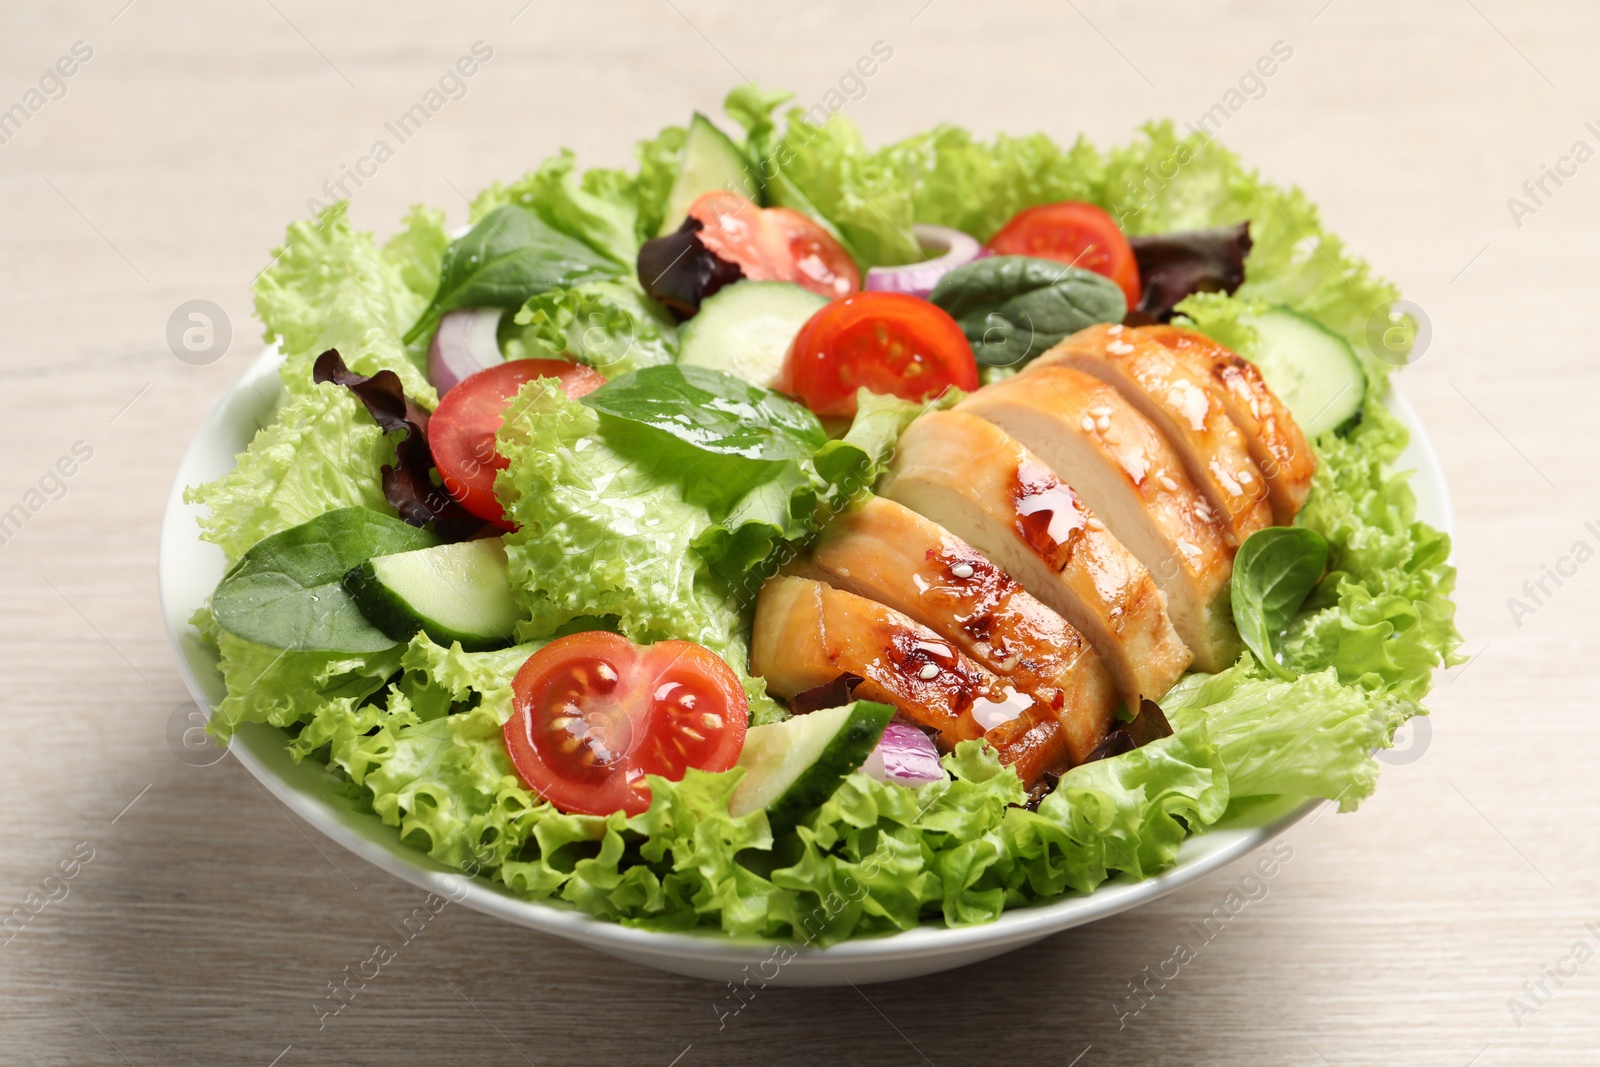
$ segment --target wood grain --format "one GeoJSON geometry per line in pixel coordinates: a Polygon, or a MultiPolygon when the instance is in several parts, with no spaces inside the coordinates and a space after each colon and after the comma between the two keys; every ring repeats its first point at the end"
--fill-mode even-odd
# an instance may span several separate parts
{"type": "Polygon", "coordinates": [[[1592,319],[1600,219],[1600,163],[1585,163],[1517,224],[1505,202],[1590,132],[1600,81],[1591,57],[1600,9],[1571,3],[1208,0],[1183,6],[1124,0],[774,4],[756,8],[711,0],[565,5],[507,0],[459,5],[206,4],[191,0],[83,0],[0,12],[1,111],[81,39],[94,55],[0,150],[1,511],[18,501],[80,440],[92,456],[0,551],[5,731],[12,769],[0,782],[0,913],[22,904],[77,848],[93,851],[56,899],[0,947],[1,1062],[37,1064],[746,1063],[1372,1064],[1594,1064],[1600,1043],[1600,963],[1588,962],[1517,1026],[1506,1006],[1599,922],[1596,567],[1583,564],[1520,620],[1506,603],[1600,525],[1592,319]],[[258,348],[247,294],[283,228],[478,39],[495,57],[354,195],[353,217],[382,232],[416,199],[465,215],[461,196],[570,145],[587,162],[624,163],[634,136],[707,109],[745,77],[817,100],[879,39],[895,51],[846,110],[877,142],[948,120],[972,127],[1120,139],[1153,114],[1197,119],[1277,40],[1294,55],[1225,125],[1221,137],[1276,180],[1303,185],[1335,229],[1427,311],[1433,342],[1401,384],[1429,426],[1456,495],[1461,624],[1475,661],[1441,680],[1420,759],[1387,768],[1381,791],[1356,815],[1323,817],[1292,832],[1293,859],[1134,1016],[1126,984],[1160,965],[1248,872],[1248,860],[1153,905],[960,972],[859,990],[767,991],[719,1031],[716,986],[635,968],[453,907],[442,912],[347,1009],[320,1028],[313,1004],[417,903],[418,893],[343,853],[279,810],[236,763],[189,767],[167,747],[168,720],[187,699],[161,630],[155,587],[155,540],[172,471],[197,424],[258,348]],[[197,368],[173,358],[164,335],[173,308],[199,297],[224,307],[235,335],[222,361],[197,368]]]}

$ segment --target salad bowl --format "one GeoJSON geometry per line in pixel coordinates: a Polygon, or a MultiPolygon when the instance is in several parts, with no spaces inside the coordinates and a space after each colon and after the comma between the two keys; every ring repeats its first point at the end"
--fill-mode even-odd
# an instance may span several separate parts
{"type": "MultiPolygon", "coordinates": [[[[714,930],[685,933],[649,931],[600,920],[561,904],[521,899],[498,882],[453,871],[403,843],[398,832],[341,796],[339,781],[314,759],[297,763],[289,754],[282,729],[246,722],[231,739],[230,752],[271,794],[320,832],[372,864],[428,892],[536,932],[560,937],[613,957],[680,974],[715,980],[753,980],[773,986],[859,985],[933,973],[1000,955],[1067,929],[1140,906],[1183,887],[1273,841],[1325,801],[1269,799],[1238,809],[1209,830],[1185,840],[1175,865],[1141,881],[1119,876],[1087,894],[1071,894],[1031,906],[1008,909],[991,923],[951,928],[929,925],[886,936],[860,937],[826,947],[729,937],[714,930]]],[[[184,489],[223,475],[273,412],[278,399],[280,353],[268,347],[204,421],[180,465],[166,510],[159,545],[159,584],[165,624],[186,683],[199,707],[209,712],[226,693],[215,654],[190,623],[227,568],[222,550],[199,537],[198,505],[184,502],[184,489]]],[[[1385,402],[1410,431],[1410,445],[1395,469],[1411,471],[1419,518],[1448,533],[1451,528],[1450,506],[1439,463],[1412,407],[1392,389],[1385,402]]]]}

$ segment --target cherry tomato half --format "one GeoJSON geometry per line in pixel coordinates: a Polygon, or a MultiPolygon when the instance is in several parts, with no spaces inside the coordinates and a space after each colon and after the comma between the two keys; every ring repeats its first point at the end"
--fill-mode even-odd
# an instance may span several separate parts
{"type": "Polygon", "coordinates": [[[614,633],[595,631],[560,637],[529,657],[513,680],[513,714],[502,730],[511,761],[525,785],[565,812],[604,815],[621,809],[631,815],[647,810],[651,797],[647,773],[680,781],[689,767],[718,772],[732,767],[741,753],[748,722],[748,702],[735,671],[707,648],[685,641],[664,641],[643,648],[614,633]]]}
{"type": "Polygon", "coordinates": [[[429,419],[427,430],[430,450],[446,491],[472,514],[511,530],[494,492],[495,474],[508,464],[495,450],[495,434],[503,426],[506,403],[528,382],[539,377],[559,378],[567,397],[576,398],[593,391],[606,381],[598,372],[585,365],[554,359],[510,360],[472,374],[448,390],[429,419]]]}
{"type": "Polygon", "coordinates": [[[698,234],[701,243],[719,258],[738,264],[747,280],[791,282],[829,298],[847,295],[860,289],[860,272],[852,258],[829,232],[809,216],[787,208],[761,208],[748,199],[728,191],[712,191],[697,198],[687,213],[703,225],[698,234]]]}
{"type": "Polygon", "coordinates": [[[947,312],[925,300],[905,294],[868,291],[837,300],[819,309],[801,328],[793,341],[774,388],[794,395],[820,416],[853,416],[856,411],[856,390],[861,387],[915,401],[937,396],[952,386],[971,392],[978,387],[978,371],[971,347],[961,328],[947,312]]]}
{"type": "Polygon", "coordinates": [[[1111,216],[1097,206],[1082,202],[1064,201],[1026,209],[1016,214],[987,244],[996,254],[1029,256],[1057,260],[1105,275],[1123,289],[1129,309],[1139,305],[1141,286],[1136,258],[1127,239],[1111,216]]]}

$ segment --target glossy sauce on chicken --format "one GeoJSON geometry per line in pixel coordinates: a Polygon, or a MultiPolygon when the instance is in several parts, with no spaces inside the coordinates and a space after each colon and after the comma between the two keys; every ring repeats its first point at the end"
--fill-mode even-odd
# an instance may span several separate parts
{"type": "Polygon", "coordinates": [[[1077,541],[1087,523],[1087,515],[1075,493],[1048,468],[1036,462],[1028,461],[1016,465],[1012,491],[1016,517],[1016,528],[1023,541],[1055,570],[1062,570],[1070,559],[1077,541]]]}

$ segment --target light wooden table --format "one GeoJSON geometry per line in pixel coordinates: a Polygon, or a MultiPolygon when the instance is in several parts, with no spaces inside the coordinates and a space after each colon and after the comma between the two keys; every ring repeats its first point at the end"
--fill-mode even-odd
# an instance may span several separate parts
{"type": "Polygon", "coordinates": [[[1518,226],[1505,201],[1582,139],[1599,148],[1594,5],[1470,0],[1400,5],[1358,0],[1157,4],[1149,0],[958,4],[953,0],[753,5],[687,0],[582,5],[504,0],[467,5],[447,19],[425,2],[332,6],[302,0],[88,0],[54,5],[8,4],[0,15],[1,111],[82,40],[93,55],[0,149],[0,511],[21,500],[76,443],[93,453],[0,549],[6,772],[0,780],[0,913],[43,891],[57,897],[0,948],[0,1062],[33,1064],[747,1063],[1354,1064],[1593,1064],[1600,1061],[1600,962],[1588,961],[1518,1026],[1506,1004],[1583,942],[1600,946],[1600,851],[1600,656],[1594,599],[1600,568],[1580,565],[1532,615],[1514,620],[1506,602],[1581,542],[1600,547],[1593,297],[1600,280],[1600,163],[1586,163],[1518,226]],[[1254,902],[1121,1029],[1112,1005],[1246,875],[1243,863],[1148,907],[963,971],[865,990],[768,991],[719,1032],[716,987],[623,964],[453,908],[320,1032],[312,1004],[419,896],[286,816],[233,761],[194,768],[168,749],[168,721],[187,698],[158,620],[155,539],[172,471],[201,418],[258,349],[247,289],[283,229],[479,39],[494,59],[354,196],[353,217],[383,233],[415,199],[465,215],[461,195],[571,145],[587,163],[623,163],[635,136],[708,109],[745,76],[816,99],[880,39],[894,54],[846,111],[878,142],[939,122],[1117,140],[1151,115],[1196,119],[1280,39],[1294,55],[1221,134],[1276,180],[1303,184],[1342,234],[1427,311],[1433,345],[1401,382],[1436,441],[1457,500],[1460,621],[1474,662],[1439,681],[1430,733],[1357,815],[1322,817],[1289,835],[1294,855],[1254,902]],[[169,314],[191,298],[219,303],[234,329],[230,354],[204,368],[176,360],[164,339],[169,314]]]}

